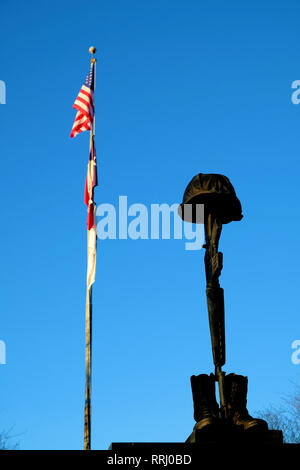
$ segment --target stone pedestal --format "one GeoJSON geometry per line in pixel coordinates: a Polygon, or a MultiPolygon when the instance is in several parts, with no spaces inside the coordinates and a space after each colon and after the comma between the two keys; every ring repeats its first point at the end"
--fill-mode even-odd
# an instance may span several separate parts
{"type": "Polygon", "coordinates": [[[243,427],[223,423],[219,423],[218,425],[209,429],[195,430],[192,432],[186,441],[186,443],[192,444],[221,445],[237,446],[242,445],[242,446],[247,445],[253,446],[260,445],[270,445],[281,446],[283,443],[283,436],[282,431],[277,430],[259,431],[252,430],[244,431],[243,427]]]}
{"type": "Polygon", "coordinates": [[[109,450],[116,463],[131,463],[130,468],[158,468],[174,468],[197,469],[201,470],[208,468],[214,469],[218,467],[223,468],[228,464],[231,468],[251,467],[255,469],[266,468],[276,468],[284,461],[282,468],[288,468],[289,464],[297,461],[300,456],[300,444],[283,444],[281,431],[268,431],[264,434],[248,435],[241,431],[228,432],[227,436],[221,433],[217,435],[202,432],[192,433],[186,443],[172,442],[159,442],[145,443],[139,442],[125,443],[111,443],[109,450]],[[195,438],[199,442],[192,442],[195,438]]]}

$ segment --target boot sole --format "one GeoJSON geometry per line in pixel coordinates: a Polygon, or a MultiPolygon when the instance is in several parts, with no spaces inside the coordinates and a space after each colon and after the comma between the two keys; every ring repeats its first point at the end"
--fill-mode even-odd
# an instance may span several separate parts
{"type": "Polygon", "coordinates": [[[205,418],[199,422],[194,426],[194,430],[197,430],[210,429],[216,426],[217,422],[217,421],[211,418],[205,418]]]}

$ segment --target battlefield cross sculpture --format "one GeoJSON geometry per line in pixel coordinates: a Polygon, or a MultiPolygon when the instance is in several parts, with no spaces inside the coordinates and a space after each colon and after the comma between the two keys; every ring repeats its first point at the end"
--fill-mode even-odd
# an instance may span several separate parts
{"type": "Polygon", "coordinates": [[[191,376],[191,383],[194,407],[194,418],[196,422],[194,431],[212,428],[220,423],[227,423],[231,426],[235,426],[244,431],[268,431],[267,423],[263,420],[250,416],[247,409],[247,397],[248,381],[247,377],[233,373],[226,375],[222,368],[225,363],[225,344],[224,291],[220,286],[219,279],[223,265],[223,255],[218,249],[222,229],[223,225],[235,221],[240,221],[243,216],[240,202],[231,183],[227,177],[219,174],[207,174],[199,173],[189,183],[184,194],[182,203],[179,207],[179,214],[184,221],[196,223],[204,223],[205,235],[205,256],[206,294],[215,373],[209,375],[203,374],[191,376]],[[198,214],[203,212],[197,210],[197,204],[204,204],[204,218],[199,219],[198,214]],[[215,394],[215,384],[217,380],[219,387],[220,404],[218,405],[215,394]]]}

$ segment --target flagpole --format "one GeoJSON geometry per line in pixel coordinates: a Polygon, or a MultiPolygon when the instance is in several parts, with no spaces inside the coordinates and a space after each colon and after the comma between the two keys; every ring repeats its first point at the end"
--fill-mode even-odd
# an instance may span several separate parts
{"type": "MultiPolygon", "coordinates": [[[[92,352],[92,285],[87,285],[86,306],[86,353],[85,351],[86,359],[86,367],[85,390],[85,406],[84,429],[84,450],[91,450],[91,374],[92,352]]],[[[90,131],[90,153],[93,144],[94,128],[94,117],[90,131]]],[[[96,59],[94,58],[94,54],[96,50],[93,46],[88,49],[92,56],[91,59],[91,63],[95,63],[96,59]]],[[[89,242],[89,235],[87,239],[89,242]]]]}
{"type": "Polygon", "coordinates": [[[85,410],[84,433],[84,450],[91,450],[91,350],[92,328],[92,286],[87,289],[86,304],[86,369],[85,392],[85,410]]]}

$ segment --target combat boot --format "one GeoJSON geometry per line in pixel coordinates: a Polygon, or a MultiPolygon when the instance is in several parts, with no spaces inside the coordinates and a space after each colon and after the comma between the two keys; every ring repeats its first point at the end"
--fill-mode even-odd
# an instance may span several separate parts
{"type": "Polygon", "coordinates": [[[194,409],[194,418],[196,422],[194,429],[201,429],[209,427],[217,423],[219,416],[219,409],[218,405],[216,401],[215,392],[215,379],[213,373],[209,376],[205,374],[201,374],[197,376],[193,375],[191,378],[191,384],[193,397],[194,409]]]}
{"type": "Polygon", "coordinates": [[[242,375],[230,374],[225,376],[225,393],[227,409],[227,418],[234,424],[238,426],[243,426],[244,430],[267,430],[268,428],[266,421],[250,416],[246,407],[247,403],[248,378],[242,375]]]}

